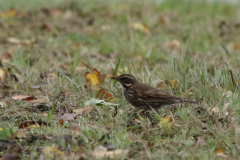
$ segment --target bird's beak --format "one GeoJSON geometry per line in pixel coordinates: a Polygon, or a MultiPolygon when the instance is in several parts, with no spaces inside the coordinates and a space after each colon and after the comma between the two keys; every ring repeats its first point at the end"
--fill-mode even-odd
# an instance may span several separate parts
{"type": "Polygon", "coordinates": [[[112,79],[118,80],[118,77],[109,77],[112,79]]]}

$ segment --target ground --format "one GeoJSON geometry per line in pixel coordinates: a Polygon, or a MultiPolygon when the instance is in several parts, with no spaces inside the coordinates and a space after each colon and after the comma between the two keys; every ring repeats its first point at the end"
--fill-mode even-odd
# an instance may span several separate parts
{"type": "Polygon", "coordinates": [[[165,159],[238,159],[240,142],[239,138],[240,130],[239,124],[240,116],[239,82],[240,78],[240,34],[239,3],[234,3],[181,0],[155,1],[121,0],[111,1],[79,1],[75,0],[65,1],[54,0],[50,1],[37,0],[33,1],[21,0],[15,1],[0,1],[0,82],[0,156],[4,159],[11,155],[16,159],[165,159]],[[183,104],[175,106],[170,110],[166,107],[159,110],[160,115],[153,111],[147,112],[137,110],[126,101],[120,83],[110,80],[111,76],[123,74],[128,73],[132,74],[140,81],[186,99],[199,102],[196,104],[183,104]]]}

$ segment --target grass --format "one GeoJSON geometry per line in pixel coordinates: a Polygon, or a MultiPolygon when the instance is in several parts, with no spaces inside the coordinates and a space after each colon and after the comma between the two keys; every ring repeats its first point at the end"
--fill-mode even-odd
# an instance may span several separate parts
{"type": "Polygon", "coordinates": [[[54,0],[50,2],[37,0],[33,1],[21,0],[17,2],[10,0],[0,2],[0,11],[7,14],[9,8],[13,7],[16,12],[15,16],[0,17],[0,55],[8,51],[12,57],[9,63],[2,59],[2,69],[6,70],[7,74],[1,84],[0,102],[7,105],[0,108],[0,145],[0,155],[10,154],[22,159],[34,159],[39,158],[50,159],[69,158],[74,153],[83,159],[94,159],[93,150],[105,143],[114,145],[116,149],[128,150],[128,154],[117,159],[131,159],[217,159],[226,156],[230,159],[237,159],[239,155],[239,120],[240,116],[239,103],[239,84],[234,82],[240,79],[239,68],[239,19],[239,4],[230,4],[217,2],[195,1],[182,0],[181,3],[171,0],[162,2],[154,1],[94,1],[62,1],[54,0]],[[171,110],[175,122],[171,127],[157,126],[162,117],[171,114],[164,108],[160,109],[160,116],[152,112],[148,115],[137,114],[133,107],[124,99],[120,84],[111,82],[109,77],[115,74],[130,73],[136,76],[138,80],[155,87],[161,82],[167,79],[167,86],[165,90],[172,94],[201,102],[199,105],[184,104],[178,106],[171,110]],[[59,126],[58,121],[61,116],[83,107],[85,102],[92,98],[96,98],[98,90],[89,90],[86,86],[85,73],[90,70],[81,63],[83,62],[93,68],[97,68],[101,74],[106,74],[107,78],[100,86],[115,97],[109,102],[119,104],[117,115],[114,107],[94,105],[95,109],[87,116],[80,116],[73,120],[64,122],[63,126],[59,126]],[[32,121],[41,120],[52,124],[41,129],[35,127],[26,131],[25,137],[11,139],[11,135],[18,130],[19,124],[25,120],[32,121]],[[25,95],[44,96],[50,99],[39,106],[35,103],[13,100],[13,95],[25,95]],[[45,147],[54,145],[62,148],[53,151],[55,157],[50,157],[42,151],[45,147]],[[68,128],[72,122],[80,124],[81,136],[74,136],[72,130],[68,128]],[[21,43],[12,43],[8,41],[9,37],[25,40],[35,39],[35,42],[28,45],[21,43]],[[34,89],[30,86],[39,81],[43,81],[48,84],[41,89],[34,89]],[[138,30],[131,26],[138,21],[146,28],[138,30]],[[24,79],[23,83],[17,82],[12,77],[18,73],[24,79]],[[217,155],[217,149],[223,149],[224,155],[217,155]],[[172,88],[171,79],[177,80],[177,84],[172,88]],[[141,120],[140,124],[134,123],[137,118],[141,120]],[[65,98],[61,97],[60,91],[64,92],[65,98]],[[227,24],[219,27],[223,21],[227,24]],[[220,111],[212,112],[213,108],[220,111]],[[231,113],[228,117],[225,112],[231,113]],[[230,72],[232,70],[233,80],[230,72]]]}

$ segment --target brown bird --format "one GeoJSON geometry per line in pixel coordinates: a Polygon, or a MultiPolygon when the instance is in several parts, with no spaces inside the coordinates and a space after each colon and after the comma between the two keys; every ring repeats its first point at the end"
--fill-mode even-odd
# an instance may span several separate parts
{"type": "Polygon", "coordinates": [[[179,97],[174,96],[169,94],[169,93],[164,91],[142,83],[137,80],[133,75],[129,74],[123,74],[117,77],[111,77],[111,79],[115,79],[121,83],[124,89],[124,95],[128,102],[137,108],[146,110],[150,110],[153,109],[158,112],[158,108],[159,109],[165,106],[174,105],[183,103],[187,102],[188,103],[196,103],[198,102],[185,100],[179,97]]]}

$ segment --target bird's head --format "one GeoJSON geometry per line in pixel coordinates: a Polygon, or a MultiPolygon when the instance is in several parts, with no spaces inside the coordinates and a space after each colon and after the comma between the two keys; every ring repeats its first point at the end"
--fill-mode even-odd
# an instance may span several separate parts
{"type": "Polygon", "coordinates": [[[117,77],[111,77],[111,79],[114,79],[120,82],[125,88],[129,88],[130,87],[139,81],[137,81],[137,80],[133,75],[129,74],[123,74],[117,77]]]}

